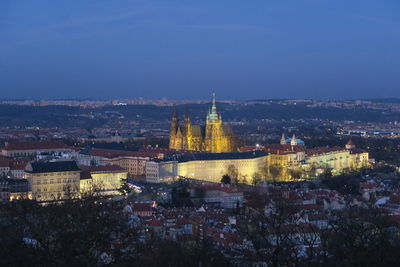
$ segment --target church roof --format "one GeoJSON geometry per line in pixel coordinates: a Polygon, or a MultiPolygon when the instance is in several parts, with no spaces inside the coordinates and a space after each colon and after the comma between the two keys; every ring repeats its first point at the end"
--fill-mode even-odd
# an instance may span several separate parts
{"type": "Polygon", "coordinates": [[[28,142],[11,142],[7,144],[5,144],[7,145],[1,149],[3,150],[11,151],[18,150],[31,150],[52,149],[70,149],[67,145],[60,141],[32,141],[28,142]]]}
{"type": "Polygon", "coordinates": [[[192,131],[192,135],[196,137],[202,137],[204,134],[204,127],[203,127],[199,125],[194,125],[191,127],[192,131]]]}
{"type": "Polygon", "coordinates": [[[222,130],[223,128],[224,135],[229,136],[233,136],[234,134],[234,133],[230,125],[222,125],[222,130]]]}

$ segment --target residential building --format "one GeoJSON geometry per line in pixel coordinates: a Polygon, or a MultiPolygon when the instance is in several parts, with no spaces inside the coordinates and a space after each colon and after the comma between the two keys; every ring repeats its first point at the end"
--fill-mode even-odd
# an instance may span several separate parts
{"type": "Polygon", "coordinates": [[[48,141],[44,142],[40,141],[33,141],[31,142],[12,142],[6,143],[2,149],[1,147],[1,152],[3,156],[12,157],[32,157],[36,156],[39,152],[58,152],[73,151],[73,149],[68,146],[60,141],[48,141]]]}
{"type": "Polygon", "coordinates": [[[31,195],[28,189],[28,181],[25,179],[17,179],[2,177],[0,177],[0,202],[6,202],[11,201],[16,199],[31,198],[31,195]]]}
{"type": "Polygon", "coordinates": [[[117,189],[121,188],[121,184],[123,179],[127,179],[128,172],[120,166],[114,165],[108,165],[104,166],[80,166],[80,169],[85,173],[79,177],[81,177],[81,186],[82,184],[81,193],[89,193],[90,188],[94,192],[99,193],[103,195],[115,195],[120,194],[117,189]]]}

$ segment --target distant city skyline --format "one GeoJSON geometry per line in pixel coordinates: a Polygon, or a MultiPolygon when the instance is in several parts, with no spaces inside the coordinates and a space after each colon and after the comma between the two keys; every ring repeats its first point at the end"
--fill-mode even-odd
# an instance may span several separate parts
{"type": "MultiPolygon", "coordinates": [[[[141,102],[145,103],[150,102],[170,102],[171,104],[178,103],[212,103],[211,97],[207,98],[205,97],[196,99],[192,98],[171,98],[167,97],[151,98],[138,97],[126,98],[77,98],[42,98],[44,99],[36,98],[0,98],[0,104],[4,104],[4,102],[47,102],[86,102],[114,102],[117,104],[133,104],[130,102],[141,102]]],[[[396,103],[400,102],[400,97],[374,97],[368,98],[364,97],[356,98],[261,98],[237,99],[229,98],[223,99],[216,97],[216,103],[221,102],[225,103],[234,102],[238,103],[243,102],[271,101],[275,102],[284,101],[297,101],[302,102],[300,101],[331,102],[329,101],[338,102],[352,102],[361,101],[384,102],[390,103],[391,102],[396,103]]]]}
{"type": "Polygon", "coordinates": [[[396,0],[373,1],[329,0],[232,1],[132,0],[110,1],[53,1],[47,0],[27,1],[7,1],[0,2],[0,99],[112,99],[135,98],[158,99],[164,97],[172,99],[207,100],[214,91],[218,99],[239,100],[288,98],[317,99],[400,98],[400,16],[400,2],[396,0]]]}

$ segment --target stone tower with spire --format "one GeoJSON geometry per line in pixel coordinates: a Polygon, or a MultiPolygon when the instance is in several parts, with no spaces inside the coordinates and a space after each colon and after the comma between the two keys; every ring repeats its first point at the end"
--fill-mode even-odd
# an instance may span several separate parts
{"type": "Polygon", "coordinates": [[[212,102],[212,106],[210,110],[207,115],[206,121],[205,138],[204,143],[205,147],[205,151],[215,152],[230,151],[227,147],[226,138],[223,137],[222,122],[220,115],[217,113],[215,97],[215,93],[214,92],[212,102]]]}
{"type": "Polygon", "coordinates": [[[190,119],[189,114],[187,106],[186,108],[184,122],[182,130],[182,137],[183,135],[182,144],[182,149],[186,150],[190,150],[192,142],[193,142],[192,137],[192,132],[190,119]]]}
{"type": "Polygon", "coordinates": [[[282,133],[282,138],[281,136],[280,143],[281,145],[285,145],[286,143],[286,139],[284,133],[282,133]]]}
{"type": "Polygon", "coordinates": [[[173,116],[171,121],[170,134],[170,138],[169,147],[172,149],[179,149],[181,146],[182,148],[182,134],[181,130],[179,126],[179,121],[177,113],[176,107],[174,107],[173,116]]]}

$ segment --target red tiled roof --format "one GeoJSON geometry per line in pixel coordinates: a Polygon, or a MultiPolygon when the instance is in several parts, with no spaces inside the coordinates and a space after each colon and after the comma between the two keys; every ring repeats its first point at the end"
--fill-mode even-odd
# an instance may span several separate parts
{"type": "Polygon", "coordinates": [[[354,154],[359,154],[367,152],[366,151],[362,149],[357,148],[353,148],[348,150],[351,152],[349,153],[354,154]]]}
{"type": "Polygon", "coordinates": [[[0,157],[0,167],[9,167],[10,165],[10,161],[12,160],[8,159],[10,158],[0,157]]]}
{"type": "Polygon", "coordinates": [[[377,187],[377,184],[374,182],[361,182],[360,184],[360,188],[365,189],[372,189],[377,187]]]}
{"type": "Polygon", "coordinates": [[[10,161],[10,169],[13,170],[24,170],[29,162],[33,160],[29,158],[15,158],[10,161]]]}
{"type": "Polygon", "coordinates": [[[259,147],[255,146],[245,146],[243,147],[242,147],[238,150],[241,152],[246,152],[255,150],[259,150],[259,147]]]}
{"type": "Polygon", "coordinates": [[[157,227],[163,226],[164,222],[161,218],[152,218],[148,223],[148,225],[152,226],[157,227]]]}
{"type": "Polygon", "coordinates": [[[48,141],[44,142],[38,141],[33,141],[31,142],[12,142],[8,143],[5,147],[2,148],[2,150],[10,151],[15,150],[30,150],[49,149],[66,149],[70,147],[60,141],[48,141]]]}
{"type": "Polygon", "coordinates": [[[80,166],[80,169],[93,173],[96,172],[101,172],[118,171],[126,171],[125,169],[117,165],[113,165],[95,166],[82,166],[84,165],[80,166]]]}
{"type": "Polygon", "coordinates": [[[148,152],[159,153],[167,155],[182,154],[180,155],[188,154],[192,154],[207,153],[203,151],[185,150],[178,150],[166,148],[154,147],[141,147],[139,151],[142,152],[148,152]]]}
{"type": "Polygon", "coordinates": [[[199,188],[207,191],[210,190],[220,191],[228,193],[235,193],[240,192],[236,186],[219,184],[203,184],[199,185],[194,185],[193,188],[199,188]]]}
{"type": "Polygon", "coordinates": [[[348,143],[346,145],[350,146],[354,146],[355,145],[351,139],[347,142],[348,143]]]}
{"type": "Polygon", "coordinates": [[[307,152],[306,152],[308,156],[324,154],[334,152],[345,151],[345,149],[341,147],[329,147],[327,148],[318,148],[307,150],[307,152]]]}
{"type": "Polygon", "coordinates": [[[158,158],[162,156],[160,153],[156,152],[149,152],[135,151],[115,150],[105,149],[101,149],[93,148],[89,153],[89,155],[93,156],[97,156],[109,158],[121,157],[125,156],[136,157],[143,157],[143,158],[147,157],[151,158],[158,157],[158,158]]]}
{"type": "Polygon", "coordinates": [[[264,151],[269,153],[276,154],[287,154],[291,153],[304,152],[305,150],[304,146],[298,145],[293,146],[289,144],[269,144],[264,146],[264,151]]]}
{"type": "Polygon", "coordinates": [[[153,210],[151,204],[152,203],[133,203],[132,206],[134,212],[137,211],[135,212],[147,211],[151,211],[153,210]]]}

